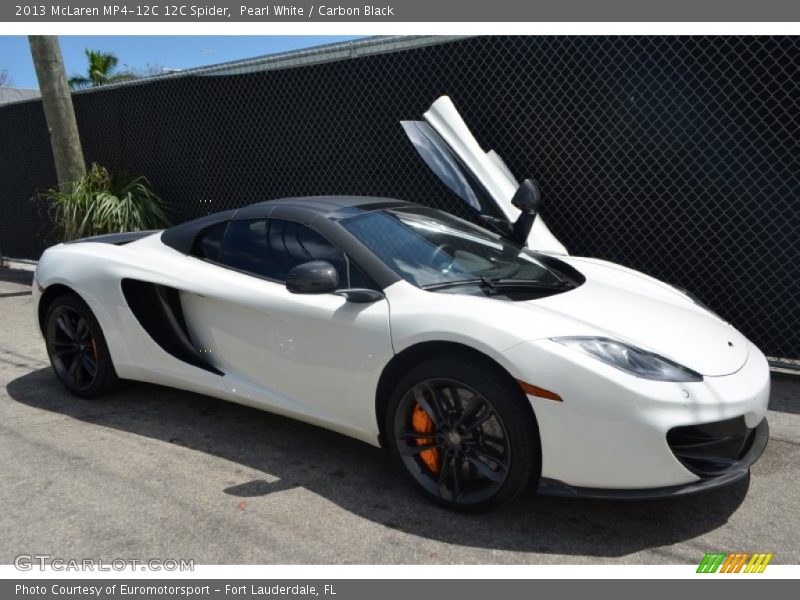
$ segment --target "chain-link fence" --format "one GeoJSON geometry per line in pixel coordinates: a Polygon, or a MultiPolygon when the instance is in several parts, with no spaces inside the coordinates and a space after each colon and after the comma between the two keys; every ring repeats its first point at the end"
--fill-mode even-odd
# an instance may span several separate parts
{"type": "MultiPolygon", "coordinates": [[[[170,205],[174,222],[261,200],[288,196],[342,193],[391,196],[432,205],[470,218],[475,217],[424,166],[405,137],[398,121],[418,118],[439,95],[449,94],[482,145],[499,151],[517,177],[536,176],[544,192],[543,217],[572,254],[596,256],[618,262],[688,289],[736,326],[771,356],[800,358],[800,147],[800,37],[636,37],[484,37],[460,39],[412,38],[369,40],[227,65],[75,94],[74,99],[86,160],[147,176],[170,205]]],[[[48,242],[49,222],[32,195],[56,182],[41,102],[31,101],[0,107],[0,244],[9,256],[36,258],[48,242]]]]}

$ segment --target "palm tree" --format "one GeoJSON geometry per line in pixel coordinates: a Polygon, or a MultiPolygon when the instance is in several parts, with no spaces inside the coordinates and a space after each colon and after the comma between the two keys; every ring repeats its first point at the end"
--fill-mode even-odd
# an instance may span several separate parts
{"type": "Polygon", "coordinates": [[[29,36],[29,42],[42,98],[42,103],[48,128],[56,171],[61,191],[69,191],[73,189],[73,183],[85,176],[86,170],[77,124],[59,43],[57,36],[29,36]]]}
{"type": "Polygon", "coordinates": [[[73,89],[78,89],[129,80],[134,77],[130,74],[125,72],[119,73],[115,72],[118,63],[118,59],[114,54],[98,51],[86,49],[85,51],[88,61],[88,65],[87,76],[77,75],[73,75],[69,80],[69,86],[73,89]]]}

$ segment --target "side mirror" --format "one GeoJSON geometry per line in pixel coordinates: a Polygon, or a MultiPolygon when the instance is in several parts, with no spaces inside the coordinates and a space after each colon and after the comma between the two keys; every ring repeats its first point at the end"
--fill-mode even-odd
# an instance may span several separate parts
{"type": "Polygon", "coordinates": [[[297,294],[318,294],[334,292],[338,286],[339,280],[338,273],[334,266],[327,261],[317,260],[298,265],[291,269],[287,275],[286,282],[286,287],[289,292],[297,294]]]}
{"type": "Polygon", "coordinates": [[[519,217],[514,223],[512,227],[512,239],[521,245],[526,245],[528,237],[533,226],[537,213],[542,202],[540,188],[532,179],[526,179],[518,188],[511,200],[512,205],[522,211],[519,217]]]}
{"type": "Polygon", "coordinates": [[[526,214],[535,215],[538,211],[541,204],[541,194],[540,189],[537,183],[531,179],[526,179],[519,187],[512,198],[511,204],[526,214]]]}

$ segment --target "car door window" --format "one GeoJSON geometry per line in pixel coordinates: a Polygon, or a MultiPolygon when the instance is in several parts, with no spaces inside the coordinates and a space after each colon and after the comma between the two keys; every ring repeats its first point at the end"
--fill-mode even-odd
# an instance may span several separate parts
{"type": "Polygon", "coordinates": [[[336,268],[339,275],[340,287],[375,287],[365,275],[347,259],[344,253],[311,228],[294,222],[276,219],[257,219],[253,220],[232,221],[226,232],[219,256],[218,262],[236,269],[280,282],[284,282],[289,271],[295,266],[314,260],[324,260],[329,262],[336,268]]]}
{"type": "Polygon", "coordinates": [[[307,260],[324,260],[331,263],[339,272],[340,287],[348,287],[347,262],[344,253],[334,246],[318,233],[308,227],[297,225],[292,232],[292,236],[287,236],[287,247],[307,257],[303,262],[307,260]]]}
{"type": "MultiPolygon", "coordinates": [[[[267,222],[267,239],[269,260],[271,264],[270,271],[270,277],[279,281],[284,281],[289,270],[297,264],[297,260],[292,257],[287,251],[285,241],[288,222],[281,220],[272,219],[267,222]]],[[[312,259],[306,258],[305,262],[312,259]]]]}
{"type": "Polygon", "coordinates": [[[261,276],[270,277],[273,269],[268,256],[267,231],[267,221],[263,220],[252,220],[232,221],[225,234],[219,255],[218,262],[236,269],[261,276]]]}
{"type": "Polygon", "coordinates": [[[220,250],[223,238],[228,225],[228,221],[215,225],[204,231],[197,237],[193,248],[191,254],[200,258],[204,258],[213,261],[218,261],[220,250]]]}

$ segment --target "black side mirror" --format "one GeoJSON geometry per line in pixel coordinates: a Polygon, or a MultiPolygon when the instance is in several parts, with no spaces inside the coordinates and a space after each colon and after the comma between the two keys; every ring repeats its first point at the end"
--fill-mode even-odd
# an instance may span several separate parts
{"type": "Polygon", "coordinates": [[[338,286],[339,280],[338,273],[334,266],[327,261],[317,260],[298,265],[291,269],[287,275],[286,282],[286,287],[289,292],[297,294],[318,294],[334,292],[338,286]]]}
{"type": "Polygon", "coordinates": [[[538,185],[533,179],[526,179],[519,187],[512,198],[511,204],[523,212],[534,216],[538,211],[541,204],[541,193],[538,185]]]}
{"type": "Polygon", "coordinates": [[[538,211],[542,201],[540,189],[537,183],[531,179],[526,179],[518,188],[511,200],[511,204],[523,212],[514,223],[512,227],[512,239],[521,245],[526,245],[527,239],[535,220],[538,211]]]}

